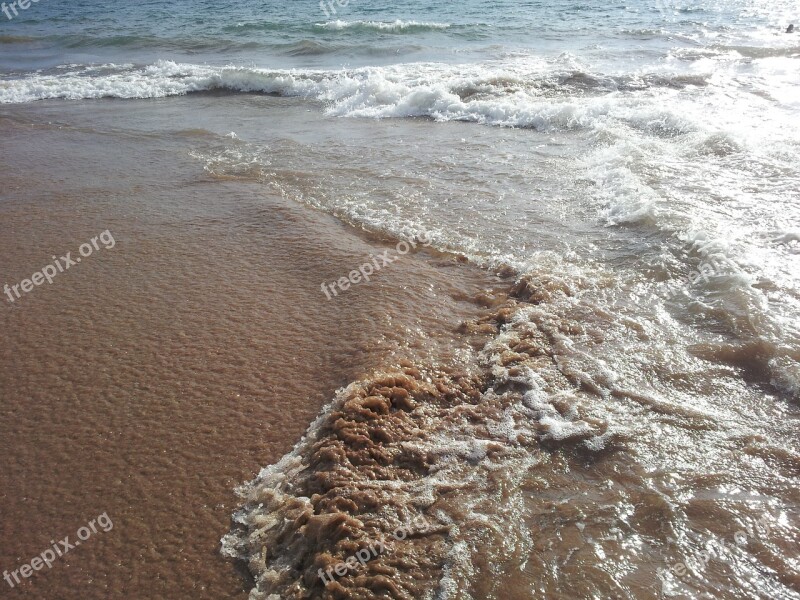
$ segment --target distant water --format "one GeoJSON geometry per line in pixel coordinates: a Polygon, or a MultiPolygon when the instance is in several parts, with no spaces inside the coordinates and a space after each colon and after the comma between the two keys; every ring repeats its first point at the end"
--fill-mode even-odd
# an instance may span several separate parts
{"type": "Polygon", "coordinates": [[[148,64],[160,59],[218,65],[233,64],[272,68],[308,67],[323,68],[430,61],[454,64],[519,56],[557,57],[568,53],[595,68],[630,70],[662,62],[674,47],[725,49],[740,46],[755,48],[797,48],[797,41],[779,37],[790,21],[797,20],[798,6],[792,1],[759,2],[740,0],[640,0],[600,2],[548,1],[444,2],[352,0],[344,7],[305,0],[247,2],[231,1],[128,2],[124,0],[62,2],[41,0],[9,21],[2,15],[0,67],[8,71],[25,71],[67,64],[123,63],[148,64]]]}
{"type": "MultiPolygon", "coordinates": [[[[491,375],[483,387],[453,383],[452,397],[483,395],[473,421],[454,414],[426,414],[419,427],[430,434],[410,461],[421,482],[390,493],[410,514],[420,503],[465,481],[463,496],[440,507],[437,527],[458,522],[459,509],[486,530],[461,529],[432,554],[443,561],[439,598],[466,598],[468,583],[480,586],[479,564],[501,562],[520,576],[510,584],[517,597],[600,597],[800,598],[797,556],[800,358],[800,33],[783,33],[790,22],[800,25],[800,7],[795,1],[735,0],[592,2],[383,2],[352,0],[345,8],[309,2],[69,2],[42,0],[0,30],[0,103],[160,98],[199,93],[275,95],[332,119],[382,120],[384,137],[361,134],[331,141],[323,130],[296,132],[263,108],[235,106],[265,130],[240,131],[190,153],[214,176],[260,180],[281,194],[393,239],[415,239],[424,233],[439,251],[461,255],[483,268],[515,277],[527,307],[502,326],[480,360],[491,375]],[[691,579],[655,573],[658,568],[700,556],[708,545],[764,518],[770,525],[759,545],[719,550],[726,566],[697,572],[691,579]],[[568,539],[583,530],[594,553],[567,565],[568,539]],[[547,357],[547,367],[528,362],[511,369],[505,361],[523,345],[547,357]],[[549,459],[518,440],[535,439],[569,457],[546,474],[549,459]],[[541,519],[542,497],[557,506],[563,522],[541,519]],[[539,544],[535,527],[555,540],[550,563],[539,544]],[[587,578],[585,587],[559,579],[559,568],[587,578]],[[520,394],[516,403],[498,401],[511,388],[520,394]],[[471,480],[476,463],[487,471],[471,480]]],[[[327,418],[348,401],[431,394],[425,383],[402,379],[345,390],[311,429],[307,441],[247,488],[250,502],[238,515],[244,531],[225,539],[226,553],[247,558],[260,579],[255,598],[312,584],[283,571],[279,583],[259,554],[260,528],[301,505],[298,528],[307,521],[320,449],[336,435],[327,418]]],[[[292,545],[279,536],[270,540],[278,566],[308,559],[319,547],[292,545]]],[[[342,476],[363,495],[378,485],[354,466],[357,458],[344,452],[354,467],[342,476]]]]}

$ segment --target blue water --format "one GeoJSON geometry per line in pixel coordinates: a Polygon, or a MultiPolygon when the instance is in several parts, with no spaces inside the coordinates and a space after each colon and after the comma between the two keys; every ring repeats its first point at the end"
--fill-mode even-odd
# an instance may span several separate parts
{"type": "Polygon", "coordinates": [[[275,1],[216,1],[132,2],[117,0],[105,2],[41,0],[10,20],[0,13],[0,70],[14,72],[72,64],[119,62],[142,64],[164,59],[220,64],[232,62],[272,68],[354,66],[430,60],[453,62],[484,59],[519,52],[552,55],[568,52],[609,61],[638,61],[657,58],[677,43],[691,47],[711,42],[724,44],[769,43],[770,36],[778,36],[792,19],[800,21],[800,8],[794,2],[756,2],[741,0],[637,0],[600,2],[544,1],[445,2],[352,0],[344,7],[307,0],[275,1]]]}

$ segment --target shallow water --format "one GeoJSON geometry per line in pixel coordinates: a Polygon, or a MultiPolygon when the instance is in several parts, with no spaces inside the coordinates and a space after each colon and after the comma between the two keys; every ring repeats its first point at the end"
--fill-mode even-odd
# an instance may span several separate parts
{"type": "MultiPolygon", "coordinates": [[[[323,279],[332,281],[391,246],[352,233],[333,218],[286,200],[257,183],[212,177],[188,151],[218,144],[217,137],[180,121],[196,103],[183,99],[131,112],[111,102],[88,111],[79,105],[38,105],[2,118],[7,141],[14,146],[17,165],[47,165],[47,173],[34,177],[7,161],[1,223],[5,281],[15,283],[60,256],[108,228],[117,244],[104,248],[12,303],[2,304],[2,389],[2,539],[0,565],[10,571],[39,554],[53,537],[72,534],[91,517],[107,511],[115,528],[91,541],[3,597],[105,598],[126,595],[139,598],[242,597],[248,581],[219,556],[219,539],[226,530],[236,501],[231,490],[265,463],[288,451],[336,388],[395,358],[447,354],[462,362],[473,352],[470,340],[454,345],[451,336],[459,317],[475,310],[468,298],[494,283],[490,275],[437,266],[451,260],[412,254],[391,265],[391,271],[328,302],[319,285],[323,279]]],[[[219,115],[242,108],[226,98],[207,98],[207,127],[219,115]]],[[[304,111],[273,100],[275,110],[303,116],[304,111]]],[[[233,116],[224,125],[240,125],[233,116]]]]}

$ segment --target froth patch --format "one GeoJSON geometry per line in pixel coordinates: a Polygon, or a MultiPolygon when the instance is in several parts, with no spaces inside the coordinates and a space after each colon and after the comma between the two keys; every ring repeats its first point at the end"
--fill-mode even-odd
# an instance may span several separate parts
{"type": "Polygon", "coordinates": [[[481,554],[498,563],[529,555],[534,543],[527,527],[521,526],[525,474],[534,466],[546,461],[551,445],[580,444],[592,451],[602,450],[613,435],[605,423],[584,413],[580,403],[581,386],[564,373],[553,342],[577,325],[539,319],[532,303],[570,294],[570,287],[557,278],[522,279],[510,298],[463,328],[495,334],[480,355],[480,363],[472,370],[421,368],[410,363],[356,382],[341,390],[292,452],[239,490],[245,505],[233,516],[237,526],[223,541],[224,554],[246,561],[256,581],[251,599],[352,598],[390,597],[398,599],[471,598],[474,590],[474,553],[479,546],[481,554]],[[363,564],[354,565],[342,576],[326,579],[319,576],[379,539],[385,539],[399,527],[408,527],[409,536],[387,542],[385,551],[363,564]]]}

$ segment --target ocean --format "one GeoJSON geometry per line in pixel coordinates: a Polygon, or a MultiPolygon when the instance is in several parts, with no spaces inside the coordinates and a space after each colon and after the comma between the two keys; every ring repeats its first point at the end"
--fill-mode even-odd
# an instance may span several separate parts
{"type": "Polygon", "coordinates": [[[800,599],[800,130],[800,31],[800,4],[789,0],[707,0],[386,2],[371,0],[109,2],[41,0],[0,13],[0,113],[4,180],[0,194],[0,284],[15,284],[104,229],[118,242],[24,297],[7,294],[0,316],[0,453],[0,568],[10,570],[95,514],[114,516],[114,530],[69,555],[76,563],[37,573],[3,593],[61,598],[310,598],[480,600],[653,598],[800,599]],[[380,539],[382,551],[335,569],[380,539]]]}

